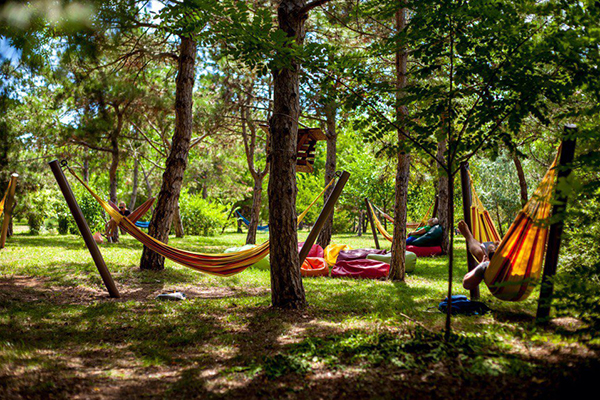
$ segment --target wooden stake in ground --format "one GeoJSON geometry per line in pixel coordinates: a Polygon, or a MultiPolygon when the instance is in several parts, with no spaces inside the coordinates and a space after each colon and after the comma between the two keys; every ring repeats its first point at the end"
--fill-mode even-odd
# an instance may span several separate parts
{"type": "Polygon", "coordinates": [[[544,268],[536,318],[537,322],[544,322],[549,318],[553,291],[553,278],[556,273],[562,234],[564,223],[564,215],[568,198],[567,195],[562,193],[560,189],[560,180],[567,179],[572,170],[570,166],[574,158],[575,146],[576,142],[575,137],[577,130],[576,125],[565,125],[565,138],[562,143],[562,149],[558,166],[556,195],[555,202],[552,211],[552,218],[556,220],[550,227],[544,268]]]}
{"type": "Polygon", "coordinates": [[[367,216],[369,220],[375,245],[376,249],[380,249],[377,232],[375,227],[373,214],[371,212],[370,203],[368,199],[369,198],[365,198],[365,203],[367,216]]]}
{"type": "MultiPolygon", "coordinates": [[[[472,204],[471,188],[471,184],[468,172],[468,163],[463,161],[460,165],[461,184],[463,207],[463,218],[470,231],[473,233],[470,209],[472,204]]],[[[477,262],[470,252],[468,244],[466,244],[467,258],[467,264],[468,272],[472,271],[477,266],[477,262]]],[[[479,287],[471,290],[470,295],[471,300],[479,300],[480,296],[479,287]]]]}

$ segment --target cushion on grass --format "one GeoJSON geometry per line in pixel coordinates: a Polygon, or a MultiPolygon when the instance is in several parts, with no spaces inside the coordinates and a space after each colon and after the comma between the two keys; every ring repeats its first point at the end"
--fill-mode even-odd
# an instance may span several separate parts
{"type": "Polygon", "coordinates": [[[419,257],[428,257],[432,256],[441,255],[442,253],[442,248],[439,246],[426,247],[422,247],[410,245],[406,246],[406,250],[414,253],[419,257]]]}
{"type": "MultiPolygon", "coordinates": [[[[318,244],[314,244],[311,248],[307,256],[308,257],[316,257],[323,258],[324,256],[324,252],[323,248],[319,245],[318,244]]],[[[299,242],[298,245],[298,252],[300,253],[304,244],[304,242],[299,242]]]]}
{"type": "Polygon", "coordinates": [[[411,246],[423,247],[427,247],[440,246],[442,242],[443,228],[439,225],[435,225],[426,233],[411,242],[411,246]]]}
{"type": "Polygon", "coordinates": [[[346,277],[360,279],[379,279],[388,277],[390,267],[389,264],[377,260],[363,259],[356,259],[358,260],[342,261],[338,261],[331,271],[331,277],[346,277]]]}
{"type": "MultiPolygon", "coordinates": [[[[412,252],[407,251],[405,254],[405,270],[408,274],[408,272],[413,272],[416,266],[417,258],[416,254],[412,252]]],[[[392,255],[391,252],[386,254],[371,254],[367,256],[367,259],[377,260],[390,264],[392,255]]]]}
{"type": "MultiPolygon", "coordinates": [[[[256,263],[252,265],[251,266],[251,267],[255,267],[267,269],[270,269],[270,264],[269,257],[267,254],[267,256],[260,260],[256,263]]],[[[256,245],[254,244],[246,244],[246,245],[238,247],[229,248],[224,251],[226,253],[236,252],[240,252],[246,250],[256,247],[256,245]]]]}
{"type": "Polygon", "coordinates": [[[324,276],[329,276],[329,268],[324,258],[314,257],[307,257],[303,263],[301,267],[301,275],[309,277],[324,276]]]}
{"type": "Polygon", "coordinates": [[[353,250],[346,250],[340,251],[338,255],[337,262],[343,261],[347,261],[361,259],[366,259],[369,254],[384,254],[388,252],[387,250],[379,249],[357,249],[353,250]]]}
{"type": "Polygon", "coordinates": [[[325,260],[329,266],[334,266],[337,261],[338,256],[340,251],[351,250],[351,247],[347,245],[337,244],[329,244],[324,250],[324,256],[325,260]]]}

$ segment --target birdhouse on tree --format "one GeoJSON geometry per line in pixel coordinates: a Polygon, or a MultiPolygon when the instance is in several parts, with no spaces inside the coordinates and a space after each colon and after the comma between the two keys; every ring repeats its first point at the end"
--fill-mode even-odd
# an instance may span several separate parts
{"type": "MultiPolygon", "coordinates": [[[[299,128],[298,131],[297,156],[297,172],[305,172],[309,173],[314,171],[314,167],[316,143],[319,141],[326,140],[326,136],[320,128],[299,128]]],[[[269,128],[265,125],[261,125],[262,129],[269,134],[269,128]]],[[[267,149],[267,154],[268,152],[270,149],[267,149]]]]}

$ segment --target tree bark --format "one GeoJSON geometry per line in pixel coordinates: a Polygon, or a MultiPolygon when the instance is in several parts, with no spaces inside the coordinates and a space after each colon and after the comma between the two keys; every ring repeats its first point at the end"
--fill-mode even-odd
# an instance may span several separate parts
{"type": "MultiPolygon", "coordinates": [[[[181,37],[180,52],[178,62],[178,73],[176,83],[175,110],[175,130],[172,140],[170,152],[167,160],[160,192],[158,196],[156,208],[153,213],[149,229],[149,235],[163,242],[167,243],[172,220],[177,206],[187,164],[192,132],[193,117],[192,119],[193,90],[195,75],[195,61],[197,50],[195,41],[188,37],[181,37]]],[[[140,263],[140,269],[160,270],[164,269],[164,257],[152,251],[145,246],[140,263]]]]}
{"type": "MultiPolygon", "coordinates": [[[[407,216],[407,205],[408,189],[410,166],[410,155],[403,148],[405,140],[405,122],[408,116],[408,111],[406,107],[401,105],[402,91],[406,86],[407,78],[407,60],[408,56],[406,50],[403,46],[398,46],[396,53],[396,115],[398,123],[398,139],[400,150],[398,156],[395,185],[394,226],[392,248],[391,247],[392,255],[388,279],[395,281],[404,281],[405,277],[406,228],[407,216]]],[[[396,32],[401,32],[406,27],[406,9],[402,8],[396,11],[396,32]]],[[[405,2],[401,0],[402,5],[405,2]]]]}
{"type": "Polygon", "coordinates": [[[264,176],[256,175],[254,177],[254,184],[252,200],[252,206],[250,216],[250,225],[248,226],[248,230],[246,240],[246,244],[256,244],[256,236],[260,214],[260,210],[262,198],[263,182],[264,176]]]}
{"type": "MultiPolygon", "coordinates": [[[[443,169],[439,168],[439,166],[436,162],[435,166],[438,171],[437,193],[438,197],[438,213],[437,217],[440,224],[443,228],[442,245],[441,245],[443,254],[448,254],[450,248],[449,237],[449,232],[452,228],[452,225],[450,225],[449,204],[452,200],[448,190],[448,179],[447,175],[443,169]]],[[[438,147],[436,156],[441,162],[445,162],[445,158],[444,154],[447,146],[446,138],[438,143],[438,147]]]]}
{"type": "Polygon", "coordinates": [[[184,236],[184,229],[180,213],[180,208],[178,203],[176,206],[173,222],[173,229],[177,238],[183,238],[184,236]]]}
{"type": "Polygon", "coordinates": [[[136,203],[137,199],[139,170],[139,162],[137,158],[135,158],[134,161],[133,177],[132,182],[132,190],[129,205],[129,209],[134,211],[136,203]]]}
{"type": "MultiPolygon", "coordinates": [[[[300,114],[299,70],[300,66],[297,60],[291,59],[288,66],[273,70],[274,86],[274,101],[273,114],[270,119],[270,153],[268,157],[271,168],[268,189],[270,215],[269,219],[271,252],[271,290],[272,306],[282,308],[304,308],[307,304],[301,277],[297,246],[296,197],[297,193],[296,170],[298,119],[300,114]]],[[[279,28],[283,31],[299,45],[303,43],[305,33],[304,26],[306,15],[299,12],[307,3],[303,0],[282,0],[277,8],[279,28]]]]}
{"type": "Polygon", "coordinates": [[[515,150],[513,151],[512,156],[513,161],[516,168],[519,181],[521,204],[523,208],[528,200],[528,188],[525,176],[522,165],[515,150]]]}
{"type": "MultiPolygon", "coordinates": [[[[337,135],[336,125],[337,105],[334,101],[325,106],[327,146],[327,151],[325,168],[325,185],[327,185],[335,176],[336,169],[337,135]]],[[[318,237],[317,242],[321,247],[325,248],[330,244],[333,231],[334,210],[333,210],[324,225],[318,237]]],[[[326,201],[332,192],[333,192],[334,186],[330,186],[324,194],[324,204],[326,201]]]]}

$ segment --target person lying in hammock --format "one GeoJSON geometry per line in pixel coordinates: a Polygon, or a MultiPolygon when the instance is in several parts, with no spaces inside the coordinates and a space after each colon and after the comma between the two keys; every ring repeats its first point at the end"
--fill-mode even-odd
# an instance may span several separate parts
{"type": "Polygon", "coordinates": [[[407,244],[411,244],[413,241],[422,236],[426,234],[434,226],[439,224],[439,220],[436,218],[431,218],[427,221],[427,225],[426,225],[415,231],[411,232],[408,233],[408,236],[406,242],[407,244]]]}
{"type": "Polygon", "coordinates": [[[469,251],[479,263],[476,268],[475,268],[466,274],[463,279],[463,287],[468,290],[474,290],[483,281],[485,272],[489,264],[489,262],[496,250],[500,242],[488,242],[480,243],[474,238],[466,223],[461,220],[458,224],[458,229],[465,238],[469,251]]]}
{"type": "MultiPolygon", "coordinates": [[[[118,242],[117,227],[117,222],[112,219],[106,224],[107,230],[106,236],[109,242],[114,243],[118,242]]],[[[126,207],[125,202],[121,201],[118,206],[118,210],[120,214],[127,217],[131,214],[131,211],[126,207]]],[[[121,228],[121,234],[125,234],[125,233],[121,228]]]]}

